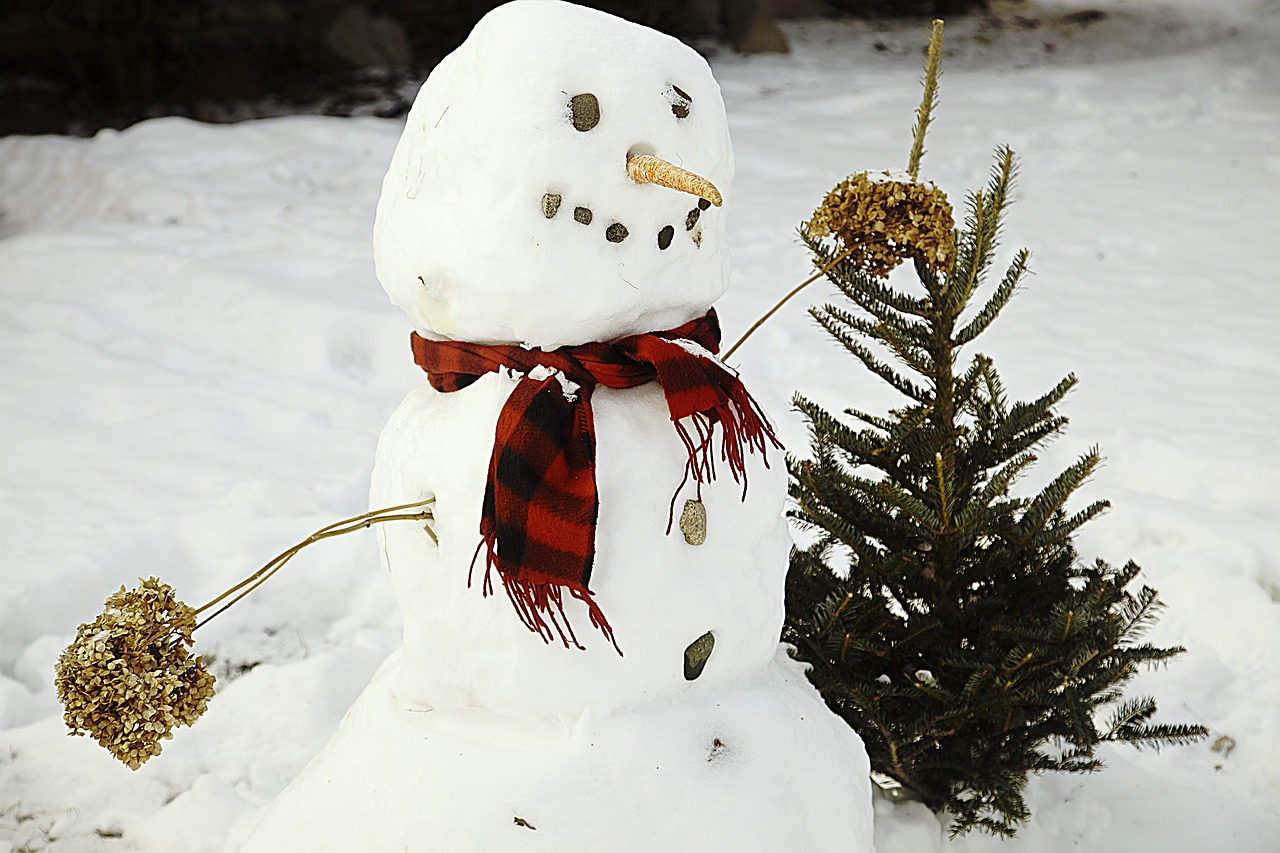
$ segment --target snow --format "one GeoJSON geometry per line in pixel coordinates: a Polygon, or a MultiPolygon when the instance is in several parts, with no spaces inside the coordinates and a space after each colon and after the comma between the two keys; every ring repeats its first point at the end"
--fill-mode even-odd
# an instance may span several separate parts
{"type": "Polygon", "coordinates": [[[871,807],[867,789],[865,752],[853,732],[812,713],[817,696],[797,664],[781,654],[776,666],[756,668],[756,676],[731,685],[696,682],[676,701],[650,702],[627,713],[577,715],[570,725],[496,715],[481,708],[407,710],[389,682],[396,669],[409,662],[394,656],[364,691],[323,753],[280,797],[243,849],[244,853],[287,850],[551,851],[605,849],[627,851],[697,848],[759,852],[791,848],[818,851],[869,849],[857,836],[870,835],[871,807]],[[816,785],[798,772],[797,755],[825,785],[816,785]],[[296,822],[299,815],[314,819],[319,827],[296,822]]]}
{"type": "Polygon", "coordinates": [[[873,184],[890,183],[921,183],[932,188],[936,185],[927,180],[921,181],[914,180],[906,169],[892,168],[894,169],[884,169],[870,172],[867,176],[868,182],[873,184]]]}
{"type": "MultiPolygon", "coordinates": [[[[67,739],[50,683],[55,654],[119,585],[156,573],[198,604],[316,528],[364,508],[377,435],[401,397],[422,380],[406,349],[407,323],[380,291],[372,270],[371,225],[379,187],[403,124],[386,120],[297,117],[217,127],[164,118],[90,139],[0,139],[0,442],[0,744],[0,846],[54,851],[235,850],[267,805],[323,745],[400,638],[400,612],[376,565],[376,537],[350,536],[309,549],[267,586],[196,635],[221,680],[208,714],[134,774],[86,739],[67,739]]],[[[1039,27],[950,22],[940,100],[920,173],[953,196],[984,183],[993,147],[1009,141],[1023,159],[1019,186],[1006,228],[1004,257],[1028,245],[1036,274],[982,341],[1016,398],[1033,397],[1071,371],[1082,380],[1064,406],[1073,423],[1038,466],[1046,478],[1096,442],[1108,459],[1080,499],[1110,498],[1115,508],[1080,533],[1082,555],[1137,561],[1169,607],[1150,638],[1189,652],[1133,686],[1160,699],[1162,719],[1206,722],[1210,740],[1157,753],[1107,749],[1102,774],[1033,778],[1027,795],[1035,816],[1012,843],[975,835],[949,842],[939,821],[915,803],[875,802],[879,851],[1271,851],[1280,846],[1280,525],[1280,458],[1273,443],[1280,414],[1280,374],[1275,365],[1280,262],[1271,250],[1280,188],[1280,96],[1275,89],[1280,8],[1270,0],[1157,7],[1149,0],[1098,0],[1108,17],[1086,25],[1060,22],[1080,5],[1008,4],[1039,27]]],[[[924,25],[817,22],[788,25],[794,52],[782,57],[716,57],[712,64],[726,101],[738,168],[725,233],[734,257],[731,288],[717,303],[728,342],[810,271],[793,229],[848,172],[901,167],[908,153],[924,25]]],[[[831,407],[883,408],[895,402],[811,325],[803,307],[830,297],[816,284],[757,331],[733,360],[794,451],[804,451],[805,429],[787,405],[794,389],[831,407]]]]}

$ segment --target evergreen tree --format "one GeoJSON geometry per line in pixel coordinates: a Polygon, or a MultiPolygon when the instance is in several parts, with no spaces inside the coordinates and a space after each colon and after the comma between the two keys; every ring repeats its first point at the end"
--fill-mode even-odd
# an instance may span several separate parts
{"type": "Polygon", "coordinates": [[[1032,402],[1010,402],[991,358],[975,353],[962,365],[961,353],[997,318],[1028,271],[1028,252],[1020,251],[986,299],[974,304],[990,270],[1015,171],[1014,153],[1000,148],[986,189],[969,194],[964,228],[956,231],[945,194],[915,176],[934,93],[936,56],[926,86],[909,173],[859,173],[835,187],[801,233],[819,265],[852,306],[826,305],[811,312],[821,326],[871,373],[903,395],[904,404],[882,416],[849,408],[838,417],[799,395],[794,400],[812,432],[812,459],[788,459],[795,519],[817,536],[811,546],[793,551],[784,634],[830,707],[861,734],[876,770],[934,809],[952,813],[954,835],[977,827],[1008,836],[1030,815],[1022,795],[1029,772],[1098,770],[1098,744],[1115,741],[1141,746],[1188,742],[1206,734],[1201,726],[1153,723],[1155,700],[1123,696],[1123,686],[1142,667],[1164,662],[1184,650],[1142,643],[1138,636],[1155,621],[1160,604],[1152,588],[1129,589],[1140,568],[1080,560],[1071,536],[1108,505],[1102,500],[1072,511],[1067,503],[1100,463],[1093,449],[1030,497],[1014,494],[1013,486],[1035,461],[1035,452],[1067,425],[1055,408],[1077,381],[1072,375],[1032,402]],[[892,267],[911,260],[920,290],[910,293],[887,280],[892,267]]]}

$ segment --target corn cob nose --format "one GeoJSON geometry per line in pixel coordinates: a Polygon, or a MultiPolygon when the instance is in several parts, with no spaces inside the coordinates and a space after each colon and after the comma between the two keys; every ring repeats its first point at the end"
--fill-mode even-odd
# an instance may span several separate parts
{"type": "Polygon", "coordinates": [[[636,183],[651,183],[694,195],[704,199],[716,206],[721,206],[723,202],[721,195],[715,186],[709,180],[655,156],[644,154],[628,154],[626,164],[628,174],[636,183]]]}

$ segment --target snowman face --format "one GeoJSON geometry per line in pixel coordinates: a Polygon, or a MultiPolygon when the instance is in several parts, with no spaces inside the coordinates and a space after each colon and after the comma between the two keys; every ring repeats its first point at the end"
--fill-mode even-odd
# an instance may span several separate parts
{"type": "MultiPolygon", "coordinates": [[[[375,260],[380,281],[424,336],[485,343],[517,343],[550,348],[673,327],[705,312],[727,286],[728,260],[724,245],[724,210],[711,203],[729,195],[733,165],[722,99],[705,61],[674,39],[596,11],[550,0],[518,0],[488,14],[459,49],[441,63],[421,89],[384,184],[375,229],[375,260]],[[647,181],[640,154],[655,157],[687,172],[686,192],[647,181]]],[[[660,161],[646,164],[670,172],[660,161]]]]}

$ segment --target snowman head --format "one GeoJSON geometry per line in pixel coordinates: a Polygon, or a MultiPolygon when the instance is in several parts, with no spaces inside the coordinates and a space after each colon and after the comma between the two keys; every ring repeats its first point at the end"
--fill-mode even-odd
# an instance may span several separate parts
{"type": "Polygon", "coordinates": [[[419,334],[429,338],[552,348],[674,327],[704,313],[728,285],[728,260],[719,195],[728,196],[733,162],[723,101],[705,60],[678,40],[600,12],[554,0],[517,0],[488,13],[459,48],[440,63],[420,90],[386,177],[377,211],[374,245],[377,275],[393,301],[409,314],[419,334]],[[681,175],[638,155],[658,158],[689,173],[681,175]],[[683,191],[661,184],[687,182],[683,191]]]}

